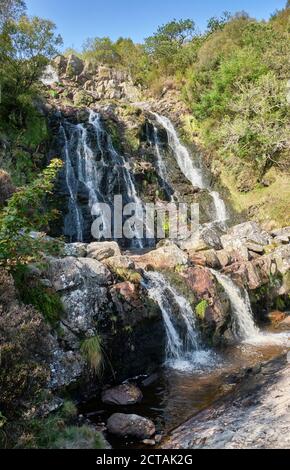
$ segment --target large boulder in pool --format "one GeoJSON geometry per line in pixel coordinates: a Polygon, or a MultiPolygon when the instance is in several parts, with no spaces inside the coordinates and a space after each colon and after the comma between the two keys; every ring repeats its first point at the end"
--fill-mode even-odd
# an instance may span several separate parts
{"type": "Polygon", "coordinates": [[[136,386],[132,384],[123,384],[116,387],[106,390],[102,395],[102,399],[103,403],[111,405],[119,405],[124,406],[129,405],[133,405],[142,401],[143,397],[141,390],[136,386]]]}
{"type": "Polygon", "coordinates": [[[154,435],[156,431],[154,423],[148,419],[134,414],[130,414],[116,413],[111,416],[107,422],[107,426],[108,432],[122,438],[129,437],[142,441],[142,440],[147,439],[154,435]]]}

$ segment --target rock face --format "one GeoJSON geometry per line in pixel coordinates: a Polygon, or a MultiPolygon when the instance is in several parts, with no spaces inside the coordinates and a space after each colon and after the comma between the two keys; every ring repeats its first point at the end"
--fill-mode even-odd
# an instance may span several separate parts
{"type": "Polygon", "coordinates": [[[237,393],[229,398],[216,403],[213,407],[200,413],[180,427],[176,429],[163,447],[167,449],[288,449],[290,445],[290,436],[288,431],[290,424],[290,397],[289,393],[290,381],[289,367],[284,360],[274,361],[264,366],[261,374],[249,379],[237,393]]]}
{"type": "Polygon", "coordinates": [[[145,439],[148,439],[155,434],[156,431],[154,423],[150,420],[140,416],[133,414],[126,414],[116,413],[110,417],[107,423],[107,427],[109,432],[110,433],[123,438],[127,437],[131,437],[141,441],[145,439]]]}
{"type": "Polygon", "coordinates": [[[48,258],[48,267],[43,274],[52,287],[60,296],[63,306],[63,311],[60,322],[61,338],[54,343],[53,354],[51,387],[57,389],[70,384],[74,384],[88,375],[90,371],[80,352],[81,341],[96,336],[104,338],[103,347],[109,362],[106,366],[104,378],[110,380],[113,366],[116,380],[125,380],[130,376],[150,372],[163,361],[164,349],[164,334],[161,313],[157,307],[146,298],[146,292],[137,284],[133,284],[127,281],[119,282],[105,265],[94,259],[90,258],[64,257],[64,258],[48,258]]]}
{"type": "Polygon", "coordinates": [[[83,91],[84,96],[89,97],[94,101],[103,100],[113,100],[140,101],[140,92],[138,88],[134,86],[133,82],[130,76],[126,71],[118,70],[105,66],[99,66],[89,62],[85,62],[73,54],[66,58],[60,55],[54,60],[52,65],[58,74],[62,82],[69,86],[73,94],[77,84],[83,91]]]}
{"type": "Polygon", "coordinates": [[[187,270],[183,271],[181,275],[187,285],[193,292],[197,301],[201,301],[206,302],[203,317],[200,319],[208,336],[212,337],[216,340],[221,337],[228,327],[230,320],[230,315],[229,302],[222,288],[217,283],[215,278],[209,269],[201,267],[196,267],[194,268],[188,268],[187,270]]]}
{"type": "Polygon", "coordinates": [[[133,405],[142,401],[143,396],[141,390],[137,386],[130,384],[124,384],[105,391],[102,395],[102,399],[103,403],[111,405],[120,405],[124,406],[129,405],[133,405]]]}
{"type": "Polygon", "coordinates": [[[235,226],[229,229],[227,234],[221,237],[223,248],[238,249],[241,245],[245,245],[249,250],[256,251],[259,253],[263,252],[263,246],[270,244],[271,240],[271,236],[261,229],[257,223],[253,222],[248,222],[235,226]]]}

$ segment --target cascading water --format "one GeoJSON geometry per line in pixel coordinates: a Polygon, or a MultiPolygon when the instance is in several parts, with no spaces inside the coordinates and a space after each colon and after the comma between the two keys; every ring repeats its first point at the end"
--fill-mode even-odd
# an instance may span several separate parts
{"type": "MultiPolygon", "coordinates": [[[[124,203],[135,203],[135,225],[131,227],[136,236],[130,247],[143,248],[143,204],[137,194],[134,182],[128,163],[123,156],[118,153],[113,145],[111,137],[103,128],[100,115],[90,109],[88,124],[73,124],[65,121],[60,128],[60,132],[64,141],[63,151],[65,163],[66,182],[70,197],[68,210],[66,233],[70,233],[72,224],[76,227],[74,235],[74,241],[82,241],[84,226],[81,222],[82,214],[78,204],[78,196],[79,184],[86,190],[88,197],[88,207],[91,213],[92,207],[99,203],[107,203],[112,205],[114,195],[120,190],[124,198],[124,203]]],[[[102,213],[100,212],[104,229],[108,222],[102,213]]]]}
{"type": "Polygon", "coordinates": [[[237,338],[247,341],[248,340],[256,338],[260,335],[260,332],[254,321],[249,297],[246,289],[241,290],[230,278],[216,271],[210,270],[224,289],[230,301],[233,317],[233,331],[237,338]]]}
{"type": "Polygon", "coordinates": [[[252,310],[249,296],[246,289],[241,289],[232,281],[230,277],[224,275],[214,270],[210,270],[224,289],[230,301],[233,318],[233,332],[237,338],[246,343],[255,345],[284,344],[289,344],[289,335],[284,333],[270,333],[262,332],[255,324],[252,310]]]}
{"type": "Polygon", "coordinates": [[[225,223],[227,219],[227,214],[225,204],[218,193],[216,191],[212,191],[205,183],[201,169],[195,166],[193,161],[186,147],[182,144],[174,127],[170,120],[167,117],[159,115],[156,113],[152,113],[155,117],[157,122],[166,130],[168,136],[169,144],[175,156],[180,169],[185,176],[191,183],[193,187],[201,189],[207,189],[213,200],[216,215],[215,222],[225,223]]]}
{"type": "Polygon", "coordinates": [[[60,127],[60,132],[63,139],[63,151],[65,175],[66,183],[69,193],[68,214],[65,219],[65,225],[75,225],[78,241],[82,241],[83,233],[83,224],[82,215],[77,202],[77,181],[72,164],[70,157],[69,146],[67,136],[65,130],[63,126],[60,127]]]}
{"type": "Polygon", "coordinates": [[[213,356],[210,352],[202,349],[201,343],[197,327],[194,313],[188,301],[182,296],[175,291],[162,274],[155,272],[147,272],[145,276],[146,281],[145,286],[148,292],[148,296],[158,304],[162,313],[167,337],[166,360],[167,365],[174,368],[183,370],[197,368],[200,366],[209,366],[212,360],[213,356]]]}

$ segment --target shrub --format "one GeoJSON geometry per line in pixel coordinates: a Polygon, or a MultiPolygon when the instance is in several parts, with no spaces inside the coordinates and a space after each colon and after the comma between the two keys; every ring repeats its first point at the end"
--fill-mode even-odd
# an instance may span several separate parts
{"type": "Polygon", "coordinates": [[[0,169],[0,209],[12,195],[15,192],[15,188],[11,180],[11,178],[9,174],[3,170],[0,169]]]}
{"type": "Polygon", "coordinates": [[[47,382],[49,375],[49,371],[46,364],[50,354],[49,330],[40,314],[32,306],[24,306],[18,303],[12,276],[1,269],[0,274],[0,356],[1,360],[0,375],[0,400],[4,414],[9,418],[9,416],[19,413],[18,407],[27,401],[31,402],[47,382]]]}
{"type": "Polygon", "coordinates": [[[45,197],[52,191],[55,178],[62,165],[61,160],[53,160],[50,165],[46,168],[38,178],[25,188],[22,188],[9,199],[7,206],[0,213],[0,265],[9,265],[26,264],[32,260],[41,257],[41,250],[45,248],[44,240],[40,238],[32,238],[29,231],[47,229],[50,221],[56,217],[55,211],[45,211],[45,197]]]}
{"type": "Polygon", "coordinates": [[[58,412],[54,413],[43,419],[35,418],[29,421],[21,422],[18,423],[20,433],[16,447],[21,448],[50,449],[101,449],[105,448],[105,443],[101,434],[95,431],[93,427],[87,425],[79,426],[76,425],[77,419],[77,410],[74,404],[69,401],[65,401],[64,405],[58,412]]]}
{"type": "Polygon", "coordinates": [[[88,364],[92,372],[97,375],[101,375],[103,368],[103,360],[102,341],[98,336],[94,336],[83,341],[80,350],[82,355],[88,364]]]}
{"type": "Polygon", "coordinates": [[[26,305],[31,305],[42,314],[44,318],[51,326],[56,327],[60,319],[63,312],[63,306],[59,295],[54,291],[41,285],[39,280],[29,277],[29,273],[26,267],[18,267],[13,273],[15,282],[20,300],[26,305]]]}
{"type": "Polygon", "coordinates": [[[209,305],[207,300],[202,300],[196,305],[195,310],[198,317],[202,320],[205,318],[206,309],[207,309],[209,305]]]}

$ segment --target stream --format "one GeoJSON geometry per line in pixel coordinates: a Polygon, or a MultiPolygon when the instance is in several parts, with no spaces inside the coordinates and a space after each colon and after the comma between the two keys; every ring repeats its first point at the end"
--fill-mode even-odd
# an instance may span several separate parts
{"type": "MultiPolygon", "coordinates": [[[[260,365],[284,354],[290,350],[289,341],[287,347],[287,341],[290,335],[273,328],[269,327],[262,330],[266,337],[270,335],[271,339],[257,344],[240,343],[212,353],[215,359],[210,365],[204,366],[200,365],[194,370],[180,370],[166,366],[157,371],[152,376],[135,378],[128,381],[138,385],[141,389],[144,397],[141,403],[125,407],[104,405],[99,399],[94,399],[80,407],[80,412],[92,422],[101,427],[114,412],[133,413],[150,418],[154,421],[158,433],[162,434],[163,443],[173,430],[204,409],[209,409],[216,401],[233,393],[241,382],[246,381],[250,373],[254,370],[259,370],[260,365]]],[[[147,448],[144,444],[137,443],[131,440],[122,440],[110,435],[105,436],[113,448],[125,449],[130,448],[147,448]]]]}

